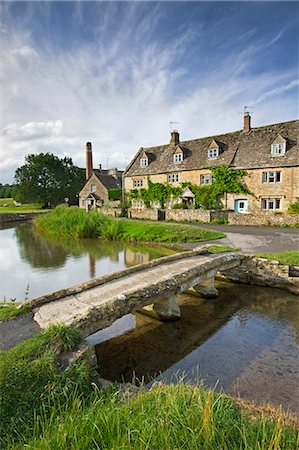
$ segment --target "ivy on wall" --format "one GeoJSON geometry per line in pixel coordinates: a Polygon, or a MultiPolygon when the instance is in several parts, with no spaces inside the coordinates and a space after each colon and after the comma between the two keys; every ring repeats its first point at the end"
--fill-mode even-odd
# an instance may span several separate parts
{"type": "Polygon", "coordinates": [[[143,188],[139,189],[134,189],[129,192],[129,197],[132,201],[132,199],[140,199],[144,201],[145,206],[149,208],[152,202],[157,201],[162,209],[164,208],[168,200],[179,197],[183,189],[180,187],[173,187],[168,183],[162,184],[164,183],[154,183],[148,178],[148,189],[143,188]]]}
{"type": "Polygon", "coordinates": [[[213,183],[208,185],[201,186],[186,182],[182,183],[182,187],[175,187],[167,183],[153,183],[148,177],[148,189],[143,188],[139,189],[134,189],[129,192],[128,196],[130,200],[134,199],[143,200],[145,206],[149,208],[154,201],[157,201],[163,210],[168,200],[174,199],[179,197],[185,187],[189,187],[195,196],[194,203],[194,208],[213,209],[222,209],[223,205],[220,200],[223,195],[225,199],[225,208],[226,206],[226,199],[227,193],[239,193],[250,194],[249,190],[243,185],[243,178],[246,174],[246,170],[233,168],[227,165],[223,165],[218,167],[209,167],[213,175],[213,183]]]}

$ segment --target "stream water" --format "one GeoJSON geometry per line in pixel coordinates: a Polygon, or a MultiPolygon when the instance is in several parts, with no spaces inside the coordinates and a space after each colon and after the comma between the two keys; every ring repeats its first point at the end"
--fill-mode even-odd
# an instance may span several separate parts
{"type": "MultiPolygon", "coordinates": [[[[203,382],[208,386],[263,403],[268,402],[289,408],[299,415],[299,298],[282,290],[218,282],[219,296],[216,300],[206,300],[189,292],[179,296],[182,318],[176,322],[165,323],[138,313],[126,316],[116,322],[110,327],[90,337],[90,341],[95,344],[101,376],[108,379],[130,381],[134,378],[150,384],[155,380],[162,380],[166,382],[176,382],[181,379],[194,383],[203,382]]],[[[161,247],[137,246],[91,240],[60,242],[49,241],[36,234],[32,226],[27,224],[17,225],[13,224],[0,230],[0,242],[1,300],[9,301],[15,298],[20,301],[63,288],[168,254],[173,251],[161,247]]]]}
{"type": "Polygon", "coordinates": [[[174,253],[173,250],[163,247],[126,244],[117,242],[102,241],[94,239],[58,241],[45,239],[36,233],[33,226],[29,224],[17,224],[3,225],[0,230],[0,278],[1,282],[0,301],[22,301],[33,298],[87,281],[91,279],[115,272],[134,265],[146,262],[159,257],[174,253]]]}

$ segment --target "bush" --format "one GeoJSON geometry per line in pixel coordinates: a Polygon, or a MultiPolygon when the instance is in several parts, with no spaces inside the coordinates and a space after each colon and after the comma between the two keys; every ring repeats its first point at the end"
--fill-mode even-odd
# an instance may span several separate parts
{"type": "Polygon", "coordinates": [[[298,201],[294,203],[289,205],[288,209],[288,213],[293,214],[299,214],[299,201],[298,201]]]}
{"type": "Polygon", "coordinates": [[[176,210],[179,209],[188,209],[188,208],[187,204],[183,203],[176,203],[178,204],[174,204],[172,207],[172,209],[176,210]]]}

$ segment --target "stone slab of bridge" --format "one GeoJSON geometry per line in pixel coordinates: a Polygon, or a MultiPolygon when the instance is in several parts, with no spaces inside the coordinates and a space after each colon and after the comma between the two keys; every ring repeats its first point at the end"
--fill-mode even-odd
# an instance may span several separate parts
{"type": "Polygon", "coordinates": [[[210,297],[218,294],[214,286],[214,277],[219,271],[223,271],[237,267],[241,262],[243,256],[234,253],[215,255],[204,253],[200,249],[166,257],[132,268],[65,290],[54,293],[32,301],[34,313],[34,319],[41,328],[46,328],[51,324],[64,323],[75,326],[82,330],[84,337],[89,335],[112,324],[115,320],[130,312],[138,310],[150,304],[154,304],[155,311],[163,319],[172,319],[181,317],[176,295],[193,287],[201,294],[210,297]]]}

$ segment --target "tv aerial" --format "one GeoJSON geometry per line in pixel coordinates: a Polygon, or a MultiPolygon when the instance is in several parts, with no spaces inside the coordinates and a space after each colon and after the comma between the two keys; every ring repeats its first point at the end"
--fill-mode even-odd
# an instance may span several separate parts
{"type": "Polygon", "coordinates": [[[169,122],[170,126],[170,132],[174,131],[174,129],[173,125],[175,124],[179,124],[180,122],[171,121],[169,122]]]}

